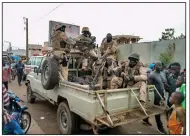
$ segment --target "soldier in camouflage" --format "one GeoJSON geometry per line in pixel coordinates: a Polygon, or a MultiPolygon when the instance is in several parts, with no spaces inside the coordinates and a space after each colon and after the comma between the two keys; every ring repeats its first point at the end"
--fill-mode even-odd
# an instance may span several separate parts
{"type": "Polygon", "coordinates": [[[139,87],[140,89],[140,98],[139,100],[143,103],[147,102],[146,101],[147,95],[146,87],[147,87],[146,83],[147,79],[147,74],[146,69],[139,60],[139,54],[135,53],[133,53],[128,57],[129,61],[130,62],[122,62],[121,64],[121,68],[120,68],[123,72],[118,76],[113,77],[112,81],[111,82],[111,89],[123,88],[128,87],[139,87]]]}
{"type": "Polygon", "coordinates": [[[55,30],[51,38],[52,39],[52,43],[53,51],[63,51],[67,52],[71,51],[69,49],[69,45],[73,45],[77,42],[71,40],[71,38],[70,40],[65,32],[65,30],[66,26],[64,25],[61,26],[57,28],[55,28],[55,30]]]}
{"type": "MultiPolygon", "coordinates": [[[[83,27],[82,30],[82,34],[81,34],[75,38],[73,39],[77,42],[78,41],[82,41],[87,43],[91,43],[92,42],[92,38],[96,38],[92,36],[91,35],[91,34],[88,27],[83,27]]],[[[90,57],[96,60],[98,57],[94,50],[95,49],[87,49],[84,51],[84,55],[85,55],[83,60],[82,63],[82,69],[85,70],[87,69],[88,63],[88,58],[90,57]]]]}
{"type": "Polygon", "coordinates": [[[112,77],[113,70],[116,66],[116,58],[117,46],[116,41],[112,40],[112,36],[109,32],[106,36],[106,41],[102,43],[101,48],[100,46],[100,50],[102,57],[105,57],[106,59],[106,63],[107,67],[106,65],[107,70],[106,70],[107,72],[105,73],[104,71],[104,84],[107,84],[107,87],[105,88],[110,88],[112,77]]]}
{"type": "Polygon", "coordinates": [[[52,43],[53,53],[52,53],[54,57],[59,63],[60,65],[59,64],[60,73],[59,71],[60,79],[63,80],[67,80],[68,76],[68,71],[67,62],[66,53],[69,53],[70,51],[69,45],[73,45],[77,42],[70,40],[72,39],[69,39],[65,32],[65,30],[66,26],[64,25],[62,26],[61,26],[57,28],[55,28],[55,30],[52,35],[51,40],[52,38],[52,43]]]}
{"type": "Polygon", "coordinates": [[[117,46],[116,41],[112,40],[112,36],[109,32],[106,37],[106,41],[102,43],[101,48],[100,46],[100,51],[102,56],[107,58],[108,62],[110,60],[112,63],[111,67],[108,69],[113,69],[116,64],[116,58],[117,46]]]}

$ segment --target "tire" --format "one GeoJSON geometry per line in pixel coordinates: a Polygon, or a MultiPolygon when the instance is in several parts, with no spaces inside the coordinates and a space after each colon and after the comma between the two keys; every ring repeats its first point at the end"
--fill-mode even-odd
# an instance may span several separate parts
{"type": "Polygon", "coordinates": [[[58,107],[57,114],[57,123],[58,121],[59,130],[60,130],[62,134],[66,134],[68,135],[76,133],[79,131],[79,116],[72,112],[70,110],[67,104],[63,102],[61,102],[58,107]],[[62,118],[63,116],[66,120],[65,124],[63,124],[63,120],[62,118]]]}
{"type": "Polygon", "coordinates": [[[27,85],[27,102],[30,103],[34,103],[36,98],[32,98],[32,90],[29,82],[27,85]]]}
{"type": "Polygon", "coordinates": [[[41,75],[42,85],[44,89],[49,90],[53,89],[55,86],[56,85],[59,83],[59,68],[58,61],[56,59],[52,58],[48,57],[50,58],[45,59],[42,65],[42,71],[41,75]]]}
{"type": "Polygon", "coordinates": [[[31,114],[29,112],[25,111],[21,114],[21,124],[20,125],[25,134],[27,133],[30,127],[31,123],[31,114]],[[22,119],[23,115],[27,115],[28,116],[28,120],[26,120],[24,120],[22,119]],[[26,121],[27,121],[27,122],[27,126],[23,126],[26,125],[23,123],[26,123],[26,121]]]}
{"type": "Polygon", "coordinates": [[[24,73],[23,78],[22,80],[25,81],[26,79],[26,73],[25,75],[24,73]]]}

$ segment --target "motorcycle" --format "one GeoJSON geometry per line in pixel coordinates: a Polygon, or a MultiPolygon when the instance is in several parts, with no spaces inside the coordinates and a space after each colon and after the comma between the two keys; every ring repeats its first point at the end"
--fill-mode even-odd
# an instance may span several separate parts
{"type": "Polygon", "coordinates": [[[9,114],[13,117],[13,119],[17,121],[17,123],[18,123],[25,134],[27,133],[30,127],[31,123],[31,115],[30,113],[26,111],[29,108],[25,105],[24,105],[22,100],[12,92],[10,91],[8,91],[8,94],[10,98],[10,109],[8,110],[9,114]]]}

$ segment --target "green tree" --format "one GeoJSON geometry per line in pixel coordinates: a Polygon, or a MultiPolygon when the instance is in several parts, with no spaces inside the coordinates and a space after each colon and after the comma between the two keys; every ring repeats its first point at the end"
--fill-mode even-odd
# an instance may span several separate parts
{"type": "Polygon", "coordinates": [[[159,57],[159,60],[166,65],[169,65],[172,61],[172,55],[171,57],[168,53],[164,52],[166,53],[161,53],[159,57]]]}
{"type": "Polygon", "coordinates": [[[175,32],[175,29],[173,28],[167,28],[167,30],[166,28],[164,32],[162,32],[162,35],[160,39],[159,37],[159,41],[163,40],[167,40],[178,39],[182,39],[186,37],[182,32],[181,35],[176,37],[174,36],[175,32]]]}

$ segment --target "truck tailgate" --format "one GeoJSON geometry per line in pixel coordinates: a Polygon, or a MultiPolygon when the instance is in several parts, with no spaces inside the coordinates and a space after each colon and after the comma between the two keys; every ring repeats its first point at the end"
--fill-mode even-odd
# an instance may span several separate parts
{"type": "Polygon", "coordinates": [[[102,96],[101,92],[96,92],[97,98],[99,105],[96,111],[97,111],[95,119],[95,123],[97,126],[102,125],[106,125],[109,127],[113,127],[118,126],[124,124],[131,123],[152,116],[159,114],[164,112],[164,107],[154,105],[154,94],[156,91],[154,86],[151,86],[147,88],[147,101],[145,105],[142,105],[139,101],[139,89],[137,88],[129,88],[114,90],[109,90],[103,95],[102,96]],[[101,111],[101,116],[100,114],[101,111]]]}
{"type": "Polygon", "coordinates": [[[109,127],[114,127],[138,121],[146,118],[152,116],[163,113],[164,111],[164,106],[163,108],[158,106],[152,106],[149,105],[145,106],[146,111],[148,115],[147,117],[139,106],[139,108],[135,108],[131,110],[127,110],[123,111],[110,114],[110,117],[113,123],[113,126],[111,125],[109,120],[108,119],[106,115],[100,116],[95,119],[97,124],[96,125],[98,126],[105,125],[109,127]]]}

